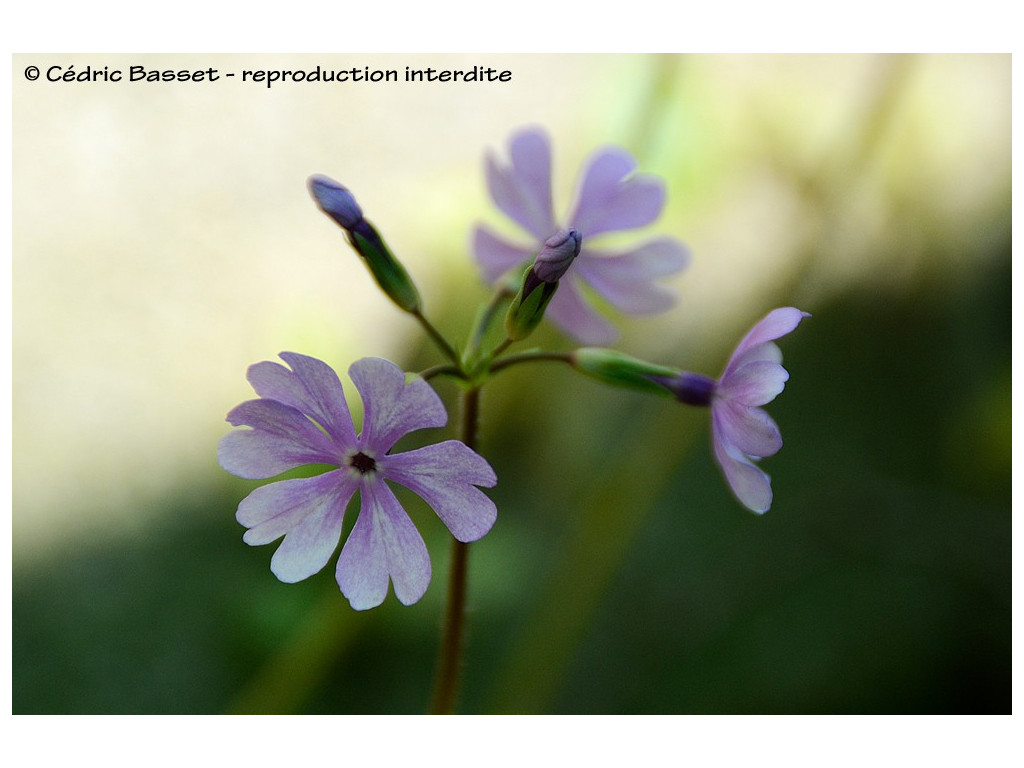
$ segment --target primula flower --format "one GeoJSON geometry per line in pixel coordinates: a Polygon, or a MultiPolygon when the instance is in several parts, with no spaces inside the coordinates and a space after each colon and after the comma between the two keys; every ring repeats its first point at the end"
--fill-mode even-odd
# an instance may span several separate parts
{"type": "Polygon", "coordinates": [[[604,251],[593,248],[593,239],[604,233],[633,229],[652,223],[659,215],[666,199],[663,184],[653,176],[634,174],[637,164],[633,156],[619,148],[607,148],[592,154],[583,172],[575,201],[563,225],[557,224],[552,203],[551,150],[547,134],[539,129],[527,129],[512,136],[509,146],[510,165],[502,165],[490,154],[486,161],[487,183],[495,204],[529,233],[533,241],[523,245],[511,243],[484,226],[476,227],[472,246],[487,282],[496,283],[508,270],[531,261],[550,237],[561,230],[576,229],[584,245],[547,309],[547,315],[561,329],[585,344],[608,344],[617,337],[617,330],[585,299],[584,286],[621,311],[634,314],[649,314],[664,311],[674,304],[674,294],[654,280],[682,270],[688,260],[688,249],[673,238],[656,238],[624,251],[604,251]]]}
{"type": "Polygon", "coordinates": [[[431,563],[423,540],[386,481],[402,484],[423,498],[459,541],[472,542],[487,534],[497,517],[494,503],[475,486],[492,487],[497,481],[490,464],[463,443],[451,440],[400,453],[389,453],[399,438],[417,429],[445,426],[447,411],[434,391],[422,378],[406,383],[403,371],[385,359],[365,358],[353,363],[348,372],[362,399],[364,410],[363,430],[357,435],[338,375],[321,360],[285,351],[280,356],[292,369],[267,361],[250,366],[247,377],[260,398],[242,403],[227,415],[231,425],[252,427],[227,433],[220,441],[217,458],[224,469],[243,478],[263,479],[305,464],[332,464],[338,468],[314,477],[282,480],[255,489],[238,507],[237,520],[248,528],[243,540],[250,545],[266,544],[285,536],[272,559],[271,570],[283,582],[297,582],[319,571],[329,561],[339,542],[346,507],[358,490],[361,510],[338,559],[336,577],[341,590],[357,611],[374,607],[386,599],[389,577],[399,600],[408,606],[422,598],[431,578],[431,563]]]}
{"type": "Polygon", "coordinates": [[[694,405],[711,405],[713,452],[733,492],[742,504],[754,512],[764,513],[771,507],[772,495],[769,476],[753,462],[758,459],[775,455],[782,447],[781,435],[775,421],[760,407],[772,401],[783,389],[790,374],[781,366],[782,352],[773,341],[794,330],[808,314],[792,307],[774,309],[753,327],[737,346],[718,381],[699,374],[682,372],[670,380],[661,380],[681,401],[694,405]]]}

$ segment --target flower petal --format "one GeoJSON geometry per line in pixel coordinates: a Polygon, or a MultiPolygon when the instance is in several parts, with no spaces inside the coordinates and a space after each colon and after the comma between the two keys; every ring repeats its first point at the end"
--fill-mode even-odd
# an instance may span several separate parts
{"type": "Polygon", "coordinates": [[[475,486],[493,487],[498,480],[488,462],[463,443],[452,440],[385,457],[382,472],[386,478],[405,486],[420,496],[437,514],[457,540],[464,542],[476,541],[486,534],[494,524],[497,513],[494,503],[475,486]]]}
{"type": "Polygon", "coordinates": [[[637,314],[649,314],[666,310],[675,303],[675,295],[671,290],[654,282],[656,278],[671,274],[683,268],[688,261],[689,253],[685,246],[672,238],[661,238],[646,243],[632,250],[618,254],[602,253],[593,249],[584,248],[573,267],[586,282],[613,305],[625,312],[637,314]]]}
{"type": "MultiPolygon", "coordinates": [[[[717,391],[719,397],[746,406],[759,406],[769,403],[782,392],[790,374],[776,361],[769,359],[754,359],[750,362],[742,362],[732,370],[719,384],[717,391]]],[[[773,347],[778,350],[777,346],[772,341],[749,350],[743,357],[744,361],[751,357],[751,352],[756,352],[762,348],[773,347]]]]}
{"type": "Polygon", "coordinates": [[[584,171],[575,206],[567,221],[568,226],[577,227],[585,239],[604,232],[633,229],[650,223],[658,217],[665,203],[665,189],[661,181],[654,176],[640,175],[624,179],[636,169],[636,160],[627,152],[617,148],[607,148],[593,154],[584,171]]]}
{"type": "Polygon", "coordinates": [[[279,401],[295,408],[314,419],[344,448],[352,448],[356,441],[354,428],[341,383],[335,371],[325,363],[315,358],[291,352],[283,352],[279,355],[291,366],[292,371],[277,363],[266,361],[250,366],[247,378],[261,397],[279,401]]]}
{"type": "Polygon", "coordinates": [[[731,361],[731,365],[733,372],[748,364],[756,362],[770,362],[781,364],[783,359],[783,355],[781,350],[777,344],[772,341],[769,341],[750,346],[739,355],[734,355],[731,361]]]}
{"type": "Polygon", "coordinates": [[[270,484],[257,489],[239,505],[237,519],[245,525],[251,526],[242,539],[252,546],[267,543],[284,534],[284,539],[271,559],[271,570],[282,582],[293,583],[306,578],[322,569],[336,549],[341,533],[345,509],[356,488],[356,484],[343,469],[312,478],[293,479],[270,484]]]}
{"type": "Polygon", "coordinates": [[[718,399],[712,403],[712,418],[717,426],[719,438],[734,453],[738,451],[748,456],[762,458],[774,455],[781,449],[783,443],[778,426],[770,416],[761,408],[747,407],[734,402],[718,399]]]}
{"type": "Polygon", "coordinates": [[[559,286],[546,311],[546,316],[563,331],[585,345],[602,346],[609,344],[617,338],[618,334],[616,328],[596,311],[583,296],[577,283],[578,277],[571,272],[559,282],[559,286]]]}
{"type": "Polygon", "coordinates": [[[394,364],[381,358],[362,358],[349,367],[349,374],[360,393],[364,406],[364,423],[359,439],[361,448],[370,450],[379,457],[387,453],[397,440],[406,434],[419,429],[444,426],[447,422],[447,413],[439,397],[426,381],[417,378],[406,384],[404,372],[394,364]]]}
{"type": "Polygon", "coordinates": [[[543,240],[557,228],[554,219],[551,195],[551,159],[550,144],[546,133],[539,129],[528,129],[514,135],[510,142],[511,166],[502,167],[491,153],[486,159],[486,172],[488,187],[494,201],[500,209],[538,239],[543,240]]]}
{"type": "Polygon", "coordinates": [[[275,400],[260,399],[244,402],[229,412],[227,420],[235,426],[252,426],[252,430],[235,430],[222,437],[218,445],[218,461],[224,469],[238,476],[249,479],[267,478],[301,465],[313,463],[340,464],[340,456],[338,450],[326,435],[296,409],[275,400]]]}
{"type": "Polygon", "coordinates": [[[524,268],[535,254],[528,248],[517,246],[506,241],[484,226],[480,225],[476,227],[473,234],[472,249],[475,257],[481,267],[485,281],[493,284],[507,272],[517,267],[524,268]]]}
{"type": "Polygon", "coordinates": [[[721,378],[725,379],[736,366],[741,357],[750,349],[761,344],[777,339],[793,331],[805,317],[809,317],[809,314],[793,307],[786,307],[773,310],[755,325],[736,347],[721,378]]]}
{"type": "Polygon", "coordinates": [[[718,421],[713,412],[712,423],[712,440],[715,457],[732,491],[739,501],[751,511],[762,514],[771,507],[772,495],[769,476],[745,457],[729,447],[720,434],[718,421]]]}
{"type": "Polygon", "coordinates": [[[395,594],[402,603],[408,605],[417,602],[427,590],[431,576],[431,566],[426,547],[418,532],[390,489],[382,482],[363,483],[360,514],[339,558],[336,575],[339,586],[355,610],[365,610],[381,604],[386,597],[389,575],[394,585],[395,594]]]}
{"type": "Polygon", "coordinates": [[[242,538],[246,543],[254,546],[268,544],[293,530],[304,520],[325,505],[339,506],[342,513],[358,486],[357,481],[350,476],[347,470],[338,469],[311,478],[299,478],[279,481],[257,488],[239,504],[236,519],[248,529],[242,538]]]}

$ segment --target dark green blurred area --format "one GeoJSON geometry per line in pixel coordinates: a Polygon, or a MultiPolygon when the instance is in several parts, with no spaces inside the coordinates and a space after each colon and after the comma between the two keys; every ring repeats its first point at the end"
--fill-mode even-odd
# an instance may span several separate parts
{"type": "MultiPolygon", "coordinates": [[[[741,308],[747,325],[775,306],[794,304],[814,315],[780,343],[791,375],[785,392],[767,408],[781,428],[786,447],[763,465],[772,476],[776,503],[763,518],[746,512],[729,494],[708,446],[707,414],[633,392],[608,389],[556,365],[510,368],[484,392],[481,447],[497,471],[498,524],[471,552],[469,630],[460,711],[471,713],[1005,713],[1011,712],[1011,235],[1009,169],[989,169],[1007,179],[1005,196],[958,224],[928,205],[925,176],[883,201],[887,226],[871,233],[875,254],[894,274],[815,290],[845,229],[849,196],[892,123],[901,77],[898,71],[882,83],[853,139],[822,166],[775,168],[807,210],[807,238],[793,271],[761,305],[741,308]]],[[[13,709],[15,713],[419,713],[428,708],[447,579],[448,533],[423,504],[404,496],[431,552],[435,577],[423,601],[403,608],[391,594],[381,609],[355,613],[335,586],[333,566],[299,585],[280,584],[268,570],[274,546],[248,548],[233,511],[255,484],[228,478],[214,463],[215,447],[209,444],[210,474],[192,478],[180,497],[155,502],[154,522],[109,541],[83,542],[41,559],[15,558],[13,578],[13,709]]],[[[681,329],[680,358],[655,361],[716,373],[730,350],[702,348],[690,365],[699,327],[681,329]]],[[[465,282],[428,304],[450,310],[434,320],[441,329],[463,329],[475,307],[460,305],[465,282]]],[[[654,81],[651,99],[687,96],[673,76],[654,81]]],[[[416,371],[438,361],[425,347],[399,362],[416,371]]],[[[640,131],[629,146],[637,152],[658,138],[640,131]]],[[[537,343],[567,348],[550,330],[541,330],[537,343]]],[[[694,177],[681,185],[695,201],[704,182],[694,177]]],[[[443,382],[438,388],[454,412],[455,388],[443,382]]]]}
{"type": "MultiPolygon", "coordinates": [[[[463,711],[599,713],[646,712],[1010,712],[1011,655],[1010,430],[1010,243],[1005,240],[967,281],[929,285],[890,302],[854,293],[832,301],[783,343],[791,379],[786,392],[769,408],[783,429],[786,448],[770,462],[777,504],[761,519],[732,502],[708,454],[704,421],[668,402],[601,388],[554,367],[535,377],[524,369],[495,384],[493,397],[515,397],[515,405],[485,422],[485,450],[497,458],[500,523],[472,552],[472,604],[463,711]],[[550,438],[525,440],[523,422],[549,425],[550,438]]],[[[357,615],[336,590],[330,568],[303,584],[279,585],[267,569],[273,547],[246,548],[231,513],[249,485],[208,478],[207,503],[179,506],[170,498],[158,527],[117,547],[76,547],[50,563],[15,569],[13,593],[13,707],[17,713],[290,711],[303,712],[420,712],[428,702],[446,570],[446,543],[439,525],[417,510],[435,562],[434,584],[421,604],[405,609],[391,597],[381,609],[357,615]]]]}

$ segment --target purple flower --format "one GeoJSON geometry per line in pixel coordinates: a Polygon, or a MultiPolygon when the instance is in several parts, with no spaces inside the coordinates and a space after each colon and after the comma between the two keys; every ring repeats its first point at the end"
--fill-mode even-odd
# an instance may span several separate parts
{"type": "Polygon", "coordinates": [[[487,183],[495,204],[532,236],[532,241],[524,245],[512,244],[482,225],[474,231],[473,248],[487,281],[494,283],[511,269],[530,262],[551,236],[563,229],[576,229],[583,238],[583,247],[546,311],[548,316],[561,329],[585,344],[607,344],[617,337],[616,329],[596,311],[584,294],[584,285],[621,311],[640,315],[666,311],[675,301],[672,293],[654,280],[681,270],[689,259],[686,247],[670,237],[655,239],[623,251],[602,251],[591,247],[591,239],[608,232],[635,229],[655,221],[664,206],[665,194],[663,184],[653,176],[634,174],[637,163],[630,154],[619,148],[606,148],[593,154],[583,172],[575,202],[562,227],[555,219],[552,198],[550,141],[541,129],[528,129],[513,135],[509,145],[510,165],[503,166],[490,154],[487,159],[487,183]]]}
{"type": "Polygon", "coordinates": [[[694,374],[682,374],[693,378],[685,389],[697,398],[703,392],[710,397],[713,448],[715,456],[733,492],[742,504],[757,513],[765,513],[771,507],[772,495],[769,476],[753,462],[758,459],[774,455],[782,448],[782,440],[778,427],[772,418],[760,407],[772,401],[783,389],[790,374],[781,366],[782,352],[773,341],[794,330],[808,314],[792,307],[774,309],[753,327],[735,349],[721,377],[709,387],[694,374]]]}
{"type": "Polygon", "coordinates": [[[255,489],[238,507],[237,520],[248,528],[243,540],[250,545],[266,544],[285,536],[272,559],[271,570],[282,582],[297,582],[319,571],[329,561],[340,539],[345,508],[358,490],[361,510],[338,560],[336,575],[339,586],[356,611],[376,607],[386,598],[389,577],[399,600],[407,606],[421,599],[431,579],[431,565],[424,541],[385,480],[403,485],[422,497],[459,541],[472,542],[487,534],[496,519],[496,507],[477,486],[492,487],[497,481],[490,464],[463,443],[451,440],[401,453],[389,453],[397,441],[412,430],[445,425],[448,416],[436,392],[421,378],[406,383],[404,372],[392,363],[378,358],[362,358],[348,369],[364,405],[363,429],[357,435],[338,375],[322,361],[286,351],[279,355],[292,369],[270,361],[250,366],[247,377],[260,398],[242,403],[227,415],[231,425],[252,427],[227,433],[220,441],[217,458],[224,469],[243,478],[263,479],[305,464],[332,464],[338,468],[314,477],[282,480],[255,489]]]}

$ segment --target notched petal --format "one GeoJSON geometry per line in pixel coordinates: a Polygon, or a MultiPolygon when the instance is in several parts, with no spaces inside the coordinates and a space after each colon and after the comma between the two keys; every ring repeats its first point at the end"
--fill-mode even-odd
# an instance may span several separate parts
{"type": "Polygon", "coordinates": [[[747,406],[760,406],[769,403],[782,392],[790,373],[778,363],[771,360],[756,359],[751,362],[745,362],[733,370],[720,383],[718,391],[720,397],[747,406]]]}
{"type": "Polygon", "coordinates": [[[510,143],[511,165],[504,166],[490,153],[487,158],[485,166],[488,188],[495,203],[501,210],[535,237],[543,241],[555,228],[551,198],[550,149],[546,134],[542,131],[531,129],[515,134],[510,143]]]}
{"type": "Polygon", "coordinates": [[[431,565],[424,542],[410,519],[387,486],[380,482],[363,485],[363,495],[359,517],[342,551],[337,568],[337,582],[355,610],[365,610],[381,604],[386,597],[389,578],[394,585],[396,597],[406,606],[418,601],[426,591],[431,577],[431,565]]]}
{"type": "Polygon", "coordinates": [[[364,423],[360,438],[360,445],[379,455],[387,453],[398,439],[414,430],[444,426],[447,422],[447,413],[441,400],[428,383],[418,378],[406,383],[405,373],[392,362],[379,358],[362,358],[350,367],[349,374],[360,393],[364,404],[364,423]]]}
{"type": "Polygon", "coordinates": [[[811,315],[793,307],[785,307],[773,310],[758,322],[752,328],[736,347],[723,374],[723,378],[728,375],[731,370],[735,368],[738,362],[748,351],[757,346],[777,339],[793,331],[803,319],[811,315]]]}
{"type": "Polygon", "coordinates": [[[773,419],[761,408],[744,406],[730,401],[717,400],[713,403],[712,410],[722,441],[730,450],[734,449],[748,456],[759,458],[771,457],[780,450],[783,444],[779,428],[773,419]]]}
{"type": "Polygon", "coordinates": [[[249,426],[253,429],[238,429],[222,437],[218,445],[218,461],[224,469],[241,477],[254,479],[270,477],[303,464],[318,463],[336,464],[339,459],[339,450],[324,433],[297,410],[278,401],[261,399],[248,401],[237,406],[228,415],[228,421],[236,426],[249,426]]]}
{"type": "MultiPolygon", "coordinates": [[[[330,366],[316,358],[291,352],[283,352],[279,354],[292,368],[292,385],[282,393],[296,397],[297,402],[292,404],[317,421],[342,446],[349,448],[355,446],[355,431],[341,382],[337,374],[330,366]]],[[[270,394],[260,392],[261,396],[279,399],[270,394]]]]}
{"type": "Polygon", "coordinates": [[[772,493],[769,476],[752,462],[734,449],[731,449],[718,430],[718,422],[713,417],[712,435],[714,454],[732,492],[743,505],[755,513],[762,514],[770,508],[772,501],[772,493]]]}
{"type": "Polygon", "coordinates": [[[576,203],[568,221],[569,225],[579,228],[585,238],[606,232],[632,229],[651,223],[659,216],[665,201],[665,186],[656,176],[638,175],[626,178],[636,167],[636,160],[627,152],[616,147],[597,151],[585,168],[576,203]]]}
{"type": "Polygon", "coordinates": [[[585,247],[574,268],[587,283],[619,310],[633,314],[651,314],[667,310],[675,304],[676,296],[672,290],[654,281],[659,278],[675,273],[685,267],[689,259],[689,252],[683,244],[671,238],[659,238],[623,253],[603,253],[594,249],[585,247]]]}
{"type": "Polygon", "coordinates": [[[492,487],[498,482],[494,472],[485,459],[460,442],[453,440],[427,446],[411,451],[386,457],[383,473],[385,477],[414,491],[432,508],[456,539],[465,542],[477,541],[490,530],[496,520],[497,512],[494,502],[475,486],[492,487]]]}

